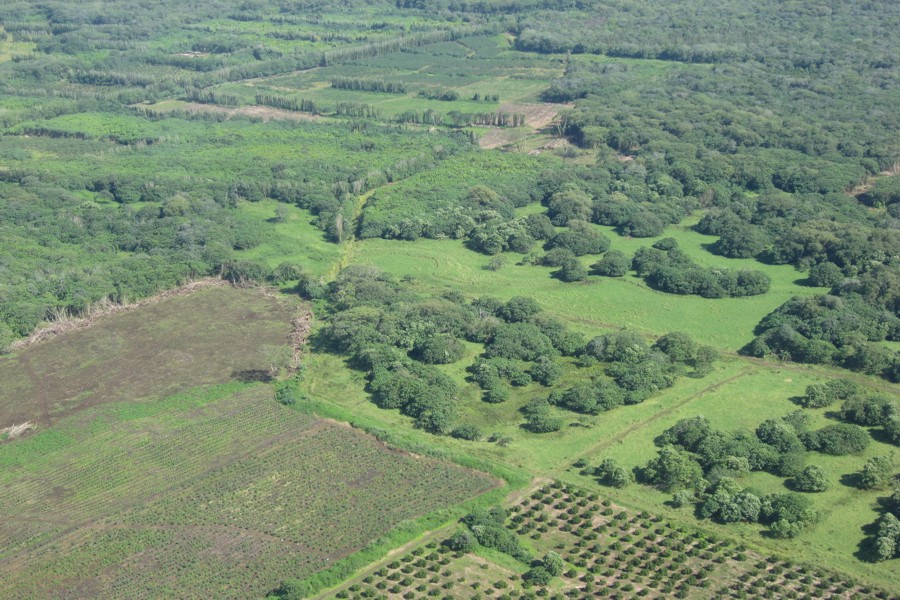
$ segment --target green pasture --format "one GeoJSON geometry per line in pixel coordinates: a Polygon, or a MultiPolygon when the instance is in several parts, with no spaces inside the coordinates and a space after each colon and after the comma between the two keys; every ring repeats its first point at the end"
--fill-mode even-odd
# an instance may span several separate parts
{"type": "Polygon", "coordinates": [[[243,259],[259,260],[273,268],[284,262],[297,264],[310,273],[316,275],[325,275],[340,258],[341,247],[325,239],[325,234],[312,223],[314,217],[306,210],[272,200],[264,200],[257,202],[240,202],[239,209],[242,213],[263,227],[262,243],[254,248],[236,252],[236,256],[243,259]],[[279,221],[276,217],[276,207],[287,215],[284,221],[279,221]]]}
{"type": "MultiPolygon", "coordinates": [[[[753,297],[712,299],[669,294],[653,290],[632,273],[620,278],[591,277],[584,283],[563,283],[551,277],[552,268],[517,264],[523,255],[509,253],[502,255],[507,264],[497,272],[483,269],[492,258],[467,249],[461,242],[452,240],[418,240],[414,243],[372,239],[363,240],[356,249],[356,261],[374,265],[400,277],[411,277],[425,290],[459,289],[469,296],[491,295],[505,299],[519,295],[533,296],[547,311],[571,321],[573,325],[596,329],[631,328],[656,337],[670,331],[686,331],[703,343],[734,352],[753,339],[753,329],[759,320],[793,296],[821,293],[822,289],[797,285],[804,276],[790,265],[766,265],[751,259],[729,259],[711,254],[703,247],[714,242],[716,238],[693,232],[688,221],[681,225],[669,227],[663,236],[676,238],[685,252],[701,265],[762,270],[773,279],[769,293],[753,297]]],[[[606,228],[598,226],[611,239],[611,248],[621,250],[630,256],[640,247],[652,245],[654,239],[627,239],[606,228]]],[[[598,260],[599,256],[581,258],[586,265],[598,260]]]]}

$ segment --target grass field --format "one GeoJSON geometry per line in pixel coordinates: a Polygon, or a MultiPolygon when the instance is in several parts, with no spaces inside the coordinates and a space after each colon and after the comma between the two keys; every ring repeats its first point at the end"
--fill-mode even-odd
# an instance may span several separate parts
{"type": "Polygon", "coordinates": [[[238,257],[259,260],[273,267],[285,262],[297,264],[312,275],[323,275],[328,273],[334,263],[338,261],[341,250],[340,246],[326,240],[325,234],[312,223],[313,217],[308,211],[289,205],[270,200],[257,202],[245,202],[240,205],[240,210],[254,221],[265,224],[262,243],[252,249],[238,252],[238,257]],[[286,219],[282,222],[276,222],[275,211],[280,204],[286,212],[286,219]]]}
{"type": "Polygon", "coordinates": [[[98,404],[159,398],[196,386],[223,383],[235,377],[250,378],[267,375],[278,347],[287,347],[291,318],[299,309],[285,298],[279,299],[254,290],[218,286],[183,295],[178,295],[97,320],[92,326],[39,342],[16,354],[0,359],[0,423],[4,427],[31,420],[46,428],[62,417],[98,404]]]}
{"type": "MultiPolygon", "coordinates": [[[[569,320],[573,326],[593,330],[628,327],[656,337],[670,331],[688,331],[699,341],[727,351],[735,351],[753,339],[753,329],[761,318],[795,295],[811,295],[824,290],[797,285],[803,275],[789,265],[765,265],[751,259],[729,259],[711,254],[704,247],[717,239],[691,231],[692,220],[686,220],[682,225],[669,227],[661,237],[674,237],[693,260],[701,265],[762,270],[773,279],[769,293],[753,297],[712,299],[668,294],[650,289],[642,280],[631,274],[621,278],[590,277],[585,283],[563,283],[551,277],[552,267],[514,264],[522,255],[506,254],[507,264],[499,271],[484,270],[491,257],[468,250],[457,240],[418,240],[414,244],[376,239],[366,240],[358,246],[357,262],[372,264],[398,276],[415,278],[417,285],[430,290],[459,289],[469,296],[490,295],[505,299],[518,295],[532,295],[547,311],[569,320]]],[[[617,235],[610,228],[595,226],[611,239],[611,248],[621,250],[630,256],[641,246],[650,246],[656,238],[630,239],[617,235]]],[[[585,265],[595,261],[598,257],[583,257],[585,265]]]]}
{"type": "Polygon", "coordinates": [[[370,437],[341,424],[312,417],[277,404],[268,385],[233,384],[159,401],[94,407],[57,423],[51,430],[0,448],[3,484],[0,565],[0,596],[12,598],[123,598],[187,597],[196,593],[223,598],[261,597],[285,578],[307,576],[367,544],[403,521],[458,503],[498,485],[497,479],[445,463],[391,450],[370,437]]]}

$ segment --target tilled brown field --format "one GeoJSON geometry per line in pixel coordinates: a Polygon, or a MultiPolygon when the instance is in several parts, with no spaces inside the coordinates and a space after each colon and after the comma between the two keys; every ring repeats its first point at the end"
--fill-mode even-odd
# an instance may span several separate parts
{"type": "Polygon", "coordinates": [[[0,358],[0,429],[30,421],[37,424],[38,429],[52,425],[59,418],[97,404],[158,398],[196,386],[222,383],[234,378],[266,378],[273,348],[290,344],[291,320],[298,308],[283,300],[265,295],[258,290],[236,288],[224,285],[201,289],[185,295],[176,295],[100,318],[91,324],[31,345],[8,358],[0,358]]]}

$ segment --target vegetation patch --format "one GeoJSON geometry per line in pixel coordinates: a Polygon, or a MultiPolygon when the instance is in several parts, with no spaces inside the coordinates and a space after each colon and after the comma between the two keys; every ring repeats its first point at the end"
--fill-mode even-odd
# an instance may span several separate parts
{"type": "Polygon", "coordinates": [[[164,397],[196,386],[223,383],[231,379],[248,380],[268,379],[288,362],[290,321],[298,307],[289,302],[265,295],[258,290],[241,289],[225,285],[199,290],[187,295],[175,295],[134,309],[98,319],[89,327],[53,337],[0,360],[0,377],[5,383],[0,392],[0,422],[5,426],[33,420],[42,428],[50,426],[59,418],[98,404],[136,401],[164,397]]]}
{"type": "Polygon", "coordinates": [[[57,423],[53,429],[0,448],[0,461],[4,466],[3,535],[2,594],[19,597],[81,597],[86,589],[95,597],[129,596],[155,598],[212,590],[220,597],[262,596],[284,578],[308,575],[359,549],[403,522],[476,496],[497,484],[494,478],[442,462],[392,450],[362,432],[286,408],[273,400],[269,385],[231,384],[150,403],[118,404],[90,409],[57,423]]]}

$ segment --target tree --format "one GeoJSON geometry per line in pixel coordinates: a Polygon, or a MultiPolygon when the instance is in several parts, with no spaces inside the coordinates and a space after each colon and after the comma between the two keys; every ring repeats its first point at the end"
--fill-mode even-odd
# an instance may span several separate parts
{"type": "Polygon", "coordinates": [[[498,327],[493,338],[488,344],[486,349],[488,356],[529,361],[535,361],[543,357],[554,357],[558,354],[551,341],[539,328],[530,323],[515,322],[498,327]]]}
{"type": "Polygon", "coordinates": [[[761,441],[774,447],[781,453],[791,453],[802,452],[804,449],[804,445],[793,428],[781,419],[768,419],[757,427],[756,432],[757,436],[761,441]]]}
{"type": "Polygon", "coordinates": [[[815,465],[811,465],[807,467],[793,479],[793,487],[797,490],[803,492],[822,492],[828,489],[829,485],[827,474],[822,468],[815,465]]]}
{"type": "Polygon", "coordinates": [[[889,485],[892,479],[893,471],[893,455],[870,457],[864,465],[859,475],[859,484],[862,489],[881,489],[889,485]]]}
{"type": "Polygon", "coordinates": [[[605,458],[595,470],[594,474],[601,484],[619,488],[623,488],[633,482],[634,476],[630,470],[620,465],[613,458],[605,458]]]}
{"type": "Polygon", "coordinates": [[[761,508],[761,501],[755,494],[741,488],[733,478],[723,477],[709,489],[699,511],[704,518],[712,518],[722,523],[743,522],[757,522],[761,508]]]}
{"type": "Polygon", "coordinates": [[[654,442],[663,445],[670,444],[678,446],[690,452],[698,452],[702,443],[710,434],[712,429],[708,419],[702,416],[682,419],[678,421],[671,427],[663,431],[654,442]]]}
{"type": "Polygon", "coordinates": [[[640,363],[649,354],[650,350],[640,333],[630,330],[624,331],[611,333],[593,338],[584,349],[586,353],[606,362],[640,363]]]}
{"type": "Polygon", "coordinates": [[[698,350],[698,346],[688,334],[681,332],[671,332],[659,338],[653,347],[669,356],[674,362],[689,363],[694,359],[698,350]]]}
{"type": "Polygon", "coordinates": [[[546,586],[551,582],[552,576],[546,568],[542,566],[537,566],[532,568],[522,575],[523,580],[531,585],[540,586],[546,586]]]}
{"type": "Polygon", "coordinates": [[[461,530],[455,533],[443,543],[454,552],[465,553],[472,551],[475,547],[476,541],[473,535],[469,531],[461,530]]]}
{"type": "Polygon", "coordinates": [[[888,421],[896,416],[900,416],[900,405],[892,398],[884,395],[868,396],[856,396],[845,400],[841,407],[840,415],[843,420],[865,426],[884,426],[888,421]]]}
{"type": "Polygon", "coordinates": [[[559,576],[563,571],[565,564],[563,560],[559,554],[553,551],[549,551],[543,558],[541,561],[542,565],[552,577],[559,576]]]}
{"type": "Polygon", "coordinates": [[[762,506],[760,514],[760,520],[769,525],[771,531],[776,537],[789,538],[796,537],[805,529],[819,520],[819,514],[812,506],[812,502],[806,497],[799,494],[790,493],[780,494],[766,495],[762,500],[762,506]]]}
{"type": "Polygon", "coordinates": [[[843,455],[862,451],[867,447],[870,441],[870,437],[867,431],[858,425],[841,423],[824,427],[818,430],[804,433],[802,437],[804,443],[809,450],[813,450],[832,455],[843,455]]]}
{"type": "Polygon", "coordinates": [[[479,440],[482,436],[480,429],[474,425],[461,425],[451,431],[451,436],[455,438],[473,441],[479,440]]]}
{"type": "Polygon", "coordinates": [[[496,310],[496,315],[508,322],[520,322],[525,321],[533,315],[541,311],[540,305],[531,297],[515,296],[496,310]]]}
{"type": "Polygon", "coordinates": [[[625,275],[630,267],[631,261],[625,254],[617,250],[608,250],[600,260],[591,265],[591,272],[598,275],[610,277],[621,277],[625,275]]]}
{"type": "Polygon", "coordinates": [[[416,345],[415,351],[421,361],[430,364],[447,364],[455,362],[461,359],[465,352],[465,348],[461,342],[453,337],[441,335],[433,335],[424,339],[416,345]]]}
{"type": "Polygon", "coordinates": [[[577,256],[589,254],[599,254],[605,252],[609,247],[610,241],[586,221],[573,220],[568,223],[568,228],[554,235],[546,244],[547,249],[560,248],[566,248],[570,250],[577,256]]]}
{"type": "Polygon", "coordinates": [[[900,445],[900,417],[894,417],[887,422],[884,426],[884,432],[890,442],[895,445],[900,445]]]}
{"type": "Polygon", "coordinates": [[[803,396],[799,400],[800,405],[807,408],[823,408],[832,404],[836,400],[833,394],[826,384],[812,384],[807,387],[803,396]]]}
{"type": "Polygon", "coordinates": [[[584,281],[588,275],[588,269],[576,258],[574,257],[565,261],[558,270],[553,273],[556,278],[564,282],[571,282],[584,281]]]}
{"type": "Polygon", "coordinates": [[[535,433],[545,433],[557,431],[563,427],[563,421],[559,418],[553,417],[550,405],[545,399],[538,399],[530,402],[523,407],[521,411],[525,416],[526,421],[525,428],[535,433]]]}
{"type": "Polygon", "coordinates": [[[277,223],[284,223],[288,221],[290,217],[290,212],[286,204],[280,202],[275,209],[275,214],[274,218],[277,223]]]}
{"type": "Polygon", "coordinates": [[[700,465],[686,453],[679,450],[673,446],[668,445],[660,449],[657,456],[649,461],[643,470],[643,475],[647,481],[662,490],[671,492],[680,488],[700,488],[704,487],[703,473],[700,465]]]}
{"type": "Polygon", "coordinates": [[[530,367],[529,372],[532,379],[544,386],[552,386],[561,376],[564,370],[554,361],[547,357],[539,357],[537,361],[530,367]]]}
{"type": "Polygon", "coordinates": [[[570,221],[575,220],[587,221],[591,218],[593,210],[591,197],[580,190],[573,188],[555,193],[550,199],[548,212],[553,224],[559,226],[566,226],[570,221]]]}
{"type": "Polygon", "coordinates": [[[891,559],[900,555],[900,520],[893,513],[886,513],[881,516],[877,522],[876,545],[877,558],[882,561],[891,559]]]}
{"type": "Polygon", "coordinates": [[[810,268],[809,275],[809,280],[811,285],[819,287],[833,287],[840,283],[844,278],[843,272],[837,265],[831,262],[826,261],[817,264],[810,268]]]}

